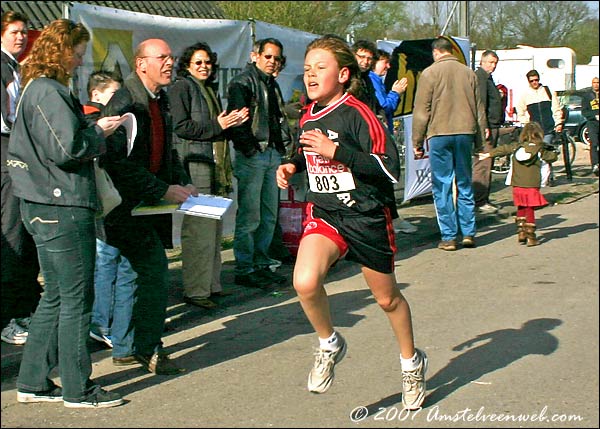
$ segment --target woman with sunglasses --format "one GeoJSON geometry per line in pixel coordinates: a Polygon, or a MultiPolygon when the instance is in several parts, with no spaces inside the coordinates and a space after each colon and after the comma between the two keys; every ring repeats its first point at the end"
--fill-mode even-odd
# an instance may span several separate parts
{"type": "MultiPolygon", "coordinates": [[[[248,117],[248,108],[236,109],[228,114],[223,110],[216,80],[218,67],[216,54],[205,42],[199,42],[186,48],[180,58],[177,67],[177,77],[168,92],[173,122],[175,146],[183,160],[185,169],[199,192],[223,196],[228,196],[232,191],[232,170],[226,130],[247,121],[248,117]],[[214,166],[214,173],[210,171],[214,166]]],[[[181,233],[184,302],[208,309],[218,306],[210,297],[225,295],[220,282],[221,266],[221,253],[222,221],[202,217],[184,216],[181,233]]]]}

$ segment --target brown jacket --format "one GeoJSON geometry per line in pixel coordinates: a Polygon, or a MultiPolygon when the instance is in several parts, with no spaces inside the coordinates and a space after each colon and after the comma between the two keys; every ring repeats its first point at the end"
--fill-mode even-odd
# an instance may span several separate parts
{"type": "Polygon", "coordinates": [[[436,136],[466,134],[475,134],[475,145],[474,150],[478,151],[485,139],[485,130],[487,123],[484,104],[478,95],[478,84],[476,75],[471,69],[459,62],[457,58],[450,54],[439,59],[424,70],[418,81],[413,112],[412,129],[412,140],[414,148],[421,148],[425,139],[436,136]]]}

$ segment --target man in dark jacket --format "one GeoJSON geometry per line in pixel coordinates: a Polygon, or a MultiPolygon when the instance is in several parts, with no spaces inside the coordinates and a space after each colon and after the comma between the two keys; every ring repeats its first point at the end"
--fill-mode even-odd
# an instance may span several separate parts
{"type": "Polygon", "coordinates": [[[599,97],[600,81],[598,77],[594,77],[592,80],[592,90],[585,93],[582,97],[582,114],[587,120],[588,131],[591,142],[590,153],[593,172],[597,177],[599,174],[599,159],[598,155],[599,133],[599,114],[600,108],[599,97]]]}
{"type": "Polygon", "coordinates": [[[377,98],[375,88],[369,74],[378,58],[377,55],[377,48],[375,44],[367,40],[358,40],[352,45],[352,49],[355,55],[360,71],[360,78],[363,86],[361,94],[358,98],[362,101],[385,123],[385,112],[377,98]]]}
{"type": "Polygon", "coordinates": [[[2,14],[1,73],[2,108],[1,113],[1,226],[2,231],[1,246],[2,282],[1,287],[2,298],[1,317],[1,339],[8,343],[20,345],[26,343],[30,317],[36,308],[40,299],[42,288],[38,282],[39,266],[35,244],[32,237],[26,230],[21,220],[18,198],[14,195],[13,184],[8,171],[6,159],[10,134],[15,117],[17,100],[20,90],[20,77],[17,59],[27,47],[27,17],[17,12],[8,11],[2,14]]]}
{"type": "MultiPolygon", "coordinates": [[[[495,70],[499,59],[496,53],[490,50],[486,50],[482,54],[480,61],[480,66],[475,72],[478,82],[479,95],[485,106],[487,119],[488,132],[486,141],[483,148],[484,152],[488,152],[497,146],[500,127],[504,121],[504,114],[501,97],[492,77],[492,74],[495,70]]],[[[492,214],[498,212],[498,207],[493,204],[489,201],[491,178],[491,168],[493,160],[492,158],[481,160],[477,157],[473,157],[473,190],[476,210],[481,213],[488,214],[492,214]]]]}
{"type": "Polygon", "coordinates": [[[257,40],[252,56],[253,62],[248,64],[243,72],[234,77],[228,87],[228,113],[236,109],[249,108],[250,119],[239,126],[231,128],[231,137],[235,150],[234,175],[237,180],[237,209],[233,249],[236,262],[235,275],[235,283],[243,286],[265,288],[274,283],[284,283],[286,279],[268,269],[275,261],[269,257],[269,250],[277,220],[279,192],[276,182],[276,171],[285,152],[283,133],[289,135],[289,130],[282,132],[288,127],[279,87],[273,75],[278,69],[283,57],[283,46],[279,40],[272,38],[257,40]]]}
{"type": "Polygon", "coordinates": [[[149,39],[140,43],[135,52],[135,71],[125,79],[123,87],[116,92],[106,107],[106,115],[133,113],[137,121],[137,134],[131,153],[127,155],[126,139],[122,133],[116,133],[110,141],[104,165],[123,199],[122,204],[113,210],[105,219],[105,230],[108,244],[117,248],[127,258],[138,275],[136,296],[131,327],[134,331],[134,342],[135,356],[131,356],[130,363],[140,362],[149,372],[166,375],[176,374],[181,371],[162,350],[162,336],[166,313],[168,293],[168,263],[164,247],[171,247],[171,214],[132,217],[131,211],[138,203],[155,204],[162,200],[174,203],[182,203],[191,195],[197,195],[197,191],[186,174],[176,152],[172,146],[172,123],[169,113],[168,99],[162,88],[170,84],[174,60],[169,45],[162,39],[149,39]]]}

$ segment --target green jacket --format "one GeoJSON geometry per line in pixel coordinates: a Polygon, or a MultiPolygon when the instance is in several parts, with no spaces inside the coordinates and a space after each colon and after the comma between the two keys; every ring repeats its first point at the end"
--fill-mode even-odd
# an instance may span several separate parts
{"type": "Polygon", "coordinates": [[[541,184],[541,159],[549,163],[556,161],[558,157],[556,152],[544,148],[544,142],[526,142],[522,143],[514,142],[513,143],[500,145],[489,152],[492,157],[508,155],[511,155],[512,171],[511,182],[511,186],[527,188],[540,188],[541,184]],[[526,146],[526,151],[536,156],[536,160],[529,165],[521,163],[515,159],[514,152],[522,146],[526,146]]]}

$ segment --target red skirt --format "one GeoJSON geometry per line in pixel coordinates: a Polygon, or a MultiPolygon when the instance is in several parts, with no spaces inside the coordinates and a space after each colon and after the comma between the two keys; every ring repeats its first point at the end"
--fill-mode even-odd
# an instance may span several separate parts
{"type": "Polygon", "coordinates": [[[542,207],[548,205],[548,203],[538,188],[525,188],[521,187],[513,186],[513,199],[515,207],[542,207]]]}

